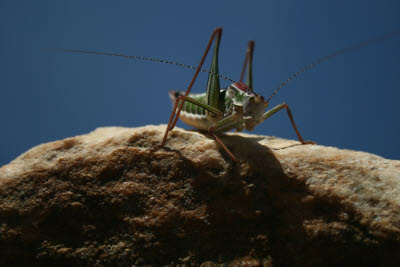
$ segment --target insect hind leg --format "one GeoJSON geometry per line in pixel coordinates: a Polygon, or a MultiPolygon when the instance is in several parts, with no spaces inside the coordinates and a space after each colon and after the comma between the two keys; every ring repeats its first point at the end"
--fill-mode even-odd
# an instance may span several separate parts
{"type": "Polygon", "coordinates": [[[248,47],[246,53],[245,59],[243,65],[241,74],[239,82],[242,83],[244,78],[244,73],[245,75],[246,71],[247,68],[246,85],[252,90],[253,90],[252,67],[252,62],[255,44],[255,42],[251,40],[251,41],[248,42],[248,47]]]}
{"type": "MultiPolygon", "coordinates": [[[[165,144],[167,139],[168,133],[174,128],[176,124],[183,106],[183,101],[176,101],[173,108],[163,139],[160,145],[153,147],[153,151],[158,149],[164,147],[165,144]]],[[[189,85],[184,95],[187,96],[189,93],[198,75],[203,64],[212,44],[213,40],[216,38],[220,38],[220,37],[222,33],[222,28],[216,28],[213,32],[208,43],[205,51],[201,60],[189,85]]]]}

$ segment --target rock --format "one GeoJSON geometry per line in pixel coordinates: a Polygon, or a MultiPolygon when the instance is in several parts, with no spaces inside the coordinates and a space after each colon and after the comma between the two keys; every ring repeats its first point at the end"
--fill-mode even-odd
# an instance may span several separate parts
{"type": "Polygon", "coordinates": [[[301,145],[297,142],[273,137],[231,133],[220,137],[240,161],[234,164],[219,146],[205,134],[177,129],[170,134],[166,148],[152,153],[146,149],[159,144],[166,125],[130,129],[116,127],[100,128],[89,134],[40,145],[31,149],[0,169],[0,265],[36,265],[40,266],[103,265],[192,265],[213,266],[222,262],[234,266],[333,266],[341,265],[364,266],[398,266],[400,259],[400,161],[388,160],[371,154],[315,145],[301,145]]]}

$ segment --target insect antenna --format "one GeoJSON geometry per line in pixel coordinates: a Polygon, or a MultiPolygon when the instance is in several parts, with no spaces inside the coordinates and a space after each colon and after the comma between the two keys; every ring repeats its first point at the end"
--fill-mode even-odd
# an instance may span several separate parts
{"type": "MultiPolygon", "coordinates": [[[[59,49],[41,49],[41,51],[55,51],[70,52],[81,53],[92,54],[103,55],[119,57],[133,59],[143,60],[156,62],[169,64],[192,69],[196,70],[198,68],[193,66],[192,66],[175,62],[163,60],[137,56],[132,56],[120,54],[112,53],[101,52],[87,51],[81,50],[59,49]]],[[[199,70],[203,72],[209,73],[217,76],[229,81],[233,83],[238,83],[234,80],[229,78],[229,77],[200,68],[199,70]]]]}
{"type": "Polygon", "coordinates": [[[319,58],[312,62],[308,65],[305,66],[295,73],[293,74],[278,87],[275,90],[272,94],[265,102],[267,104],[274,95],[283,87],[290,81],[296,77],[300,74],[325,61],[332,58],[343,54],[372,44],[378,42],[388,39],[389,39],[399,34],[400,34],[400,32],[396,31],[397,32],[391,32],[378,37],[355,44],[351,46],[340,49],[326,56],[319,58]]]}

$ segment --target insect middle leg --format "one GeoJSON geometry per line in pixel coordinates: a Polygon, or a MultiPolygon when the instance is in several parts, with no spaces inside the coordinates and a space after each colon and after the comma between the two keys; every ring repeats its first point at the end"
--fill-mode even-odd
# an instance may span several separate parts
{"type": "Polygon", "coordinates": [[[174,105],[174,109],[175,108],[180,104],[182,107],[185,100],[186,101],[192,103],[205,109],[213,114],[217,117],[223,117],[223,113],[219,110],[218,109],[204,103],[191,97],[184,95],[180,95],[176,100],[174,105]]]}
{"type": "Polygon", "coordinates": [[[302,144],[316,144],[316,142],[310,141],[305,141],[302,137],[294,121],[293,116],[289,107],[286,103],[282,103],[264,113],[263,118],[263,120],[265,120],[280,110],[284,108],[286,109],[288,115],[294,129],[299,140],[302,144]]]}

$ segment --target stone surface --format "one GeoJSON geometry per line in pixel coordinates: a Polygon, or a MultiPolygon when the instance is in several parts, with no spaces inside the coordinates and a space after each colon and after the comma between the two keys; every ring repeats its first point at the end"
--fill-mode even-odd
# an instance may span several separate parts
{"type": "Polygon", "coordinates": [[[301,145],[297,142],[273,137],[231,133],[220,137],[240,160],[236,164],[205,134],[177,129],[171,133],[166,148],[150,153],[147,149],[160,143],[165,126],[148,126],[141,128],[100,128],[89,134],[40,145],[31,149],[0,169],[0,265],[32,265],[47,266],[95,265],[102,266],[161,265],[212,266],[221,263],[239,266],[334,266],[343,264],[355,266],[398,266],[400,258],[400,161],[388,160],[371,154],[315,145],[301,145]]]}

